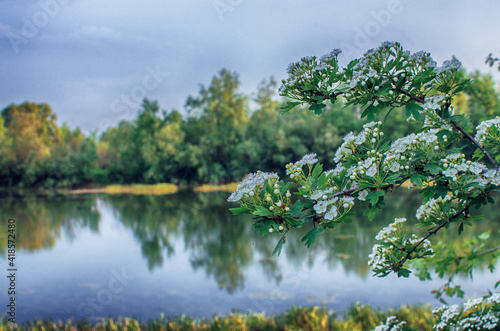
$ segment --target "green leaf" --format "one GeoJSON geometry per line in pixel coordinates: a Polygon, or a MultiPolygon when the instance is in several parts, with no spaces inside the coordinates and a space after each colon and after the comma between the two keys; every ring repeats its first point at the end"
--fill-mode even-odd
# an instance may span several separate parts
{"type": "Polygon", "coordinates": [[[418,104],[414,102],[410,102],[406,104],[406,115],[408,119],[412,114],[415,120],[420,121],[422,120],[422,115],[421,117],[420,111],[424,109],[418,104]]]}
{"type": "Polygon", "coordinates": [[[372,206],[377,204],[380,198],[381,197],[383,196],[385,192],[382,190],[377,190],[379,191],[374,191],[369,193],[366,197],[366,199],[370,201],[370,203],[372,206]]]}
{"type": "Polygon", "coordinates": [[[428,178],[422,175],[420,175],[416,174],[411,176],[411,182],[415,184],[419,187],[422,188],[423,185],[422,180],[428,178]]]}
{"type": "Polygon", "coordinates": [[[259,232],[260,236],[264,237],[265,236],[270,234],[269,229],[273,227],[274,222],[270,220],[262,220],[257,222],[256,222],[253,226],[256,231],[259,232]]]}
{"type": "Polygon", "coordinates": [[[287,217],[284,218],[284,219],[286,223],[287,223],[292,226],[296,228],[298,228],[302,226],[304,222],[302,219],[298,219],[287,217]]]}
{"type": "Polygon", "coordinates": [[[312,178],[318,178],[320,174],[323,170],[323,165],[319,163],[317,163],[312,172],[312,178]]]}
{"type": "Polygon", "coordinates": [[[464,223],[462,222],[459,226],[458,231],[458,235],[461,235],[462,231],[463,233],[464,227],[464,223]]]}
{"type": "Polygon", "coordinates": [[[292,182],[289,182],[283,186],[280,187],[280,193],[282,196],[286,194],[287,191],[291,188],[293,184],[292,182]]]}
{"type": "Polygon", "coordinates": [[[483,152],[478,148],[477,148],[473,154],[473,157],[477,160],[479,161],[480,160],[485,156],[483,152]]]}
{"type": "Polygon", "coordinates": [[[277,256],[279,256],[282,250],[282,248],[284,241],[284,235],[278,242],[274,249],[272,253],[272,257],[273,256],[277,254],[277,256]]]}
{"type": "Polygon", "coordinates": [[[367,117],[368,121],[372,121],[375,119],[375,115],[379,112],[378,111],[377,107],[370,105],[364,110],[361,116],[361,118],[367,117]]]}
{"type": "Polygon", "coordinates": [[[297,200],[294,205],[291,206],[290,211],[292,215],[292,216],[297,217],[302,211],[304,206],[300,200],[297,200]]]}
{"type": "Polygon", "coordinates": [[[280,108],[281,110],[281,114],[285,114],[286,113],[298,105],[302,103],[300,102],[296,102],[288,101],[286,105],[280,108]]]}
{"type": "Polygon", "coordinates": [[[321,188],[324,186],[327,180],[327,178],[325,174],[326,173],[322,173],[318,180],[318,187],[321,188]]]}
{"type": "Polygon", "coordinates": [[[369,220],[372,221],[377,213],[378,213],[379,210],[380,209],[374,206],[366,210],[363,215],[366,216],[368,216],[369,220]]]}
{"type": "Polygon", "coordinates": [[[267,182],[269,181],[265,181],[265,183],[264,184],[266,193],[271,194],[275,193],[274,192],[274,188],[267,182]]]}
{"type": "Polygon", "coordinates": [[[338,221],[342,220],[345,223],[352,223],[353,219],[352,217],[356,214],[353,212],[349,212],[344,214],[338,219],[338,221]]]}
{"type": "Polygon", "coordinates": [[[245,207],[241,207],[237,208],[232,208],[228,209],[235,215],[238,215],[243,214],[250,213],[251,210],[249,208],[245,207]]]}
{"type": "Polygon", "coordinates": [[[435,175],[439,174],[442,170],[436,163],[430,163],[424,166],[424,170],[427,171],[432,174],[435,175]]]}
{"type": "Polygon", "coordinates": [[[407,278],[410,276],[411,272],[410,270],[406,269],[402,268],[404,269],[400,269],[397,273],[398,277],[402,277],[407,278]]]}
{"type": "Polygon", "coordinates": [[[314,103],[308,108],[311,110],[313,110],[316,115],[321,115],[323,110],[326,106],[326,105],[321,102],[317,102],[319,103],[314,103]]]}
{"type": "Polygon", "coordinates": [[[272,212],[268,209],[262,206],[256,206],[256,210],[252,212],[253,215],[260,216],[267,216],[271,214],[272,212]]]}
{"type": "Polygon", "coordinates": [[[428,199],[429,198],[433,198],[437,193],[438,192],[436,188],[432,186],[427,186],[427,187],[421,190],[420,189],[420,194],[424,197],[428,199]]]}
{"type": "Polygon", "coordinates": [[[312,228],[302,239],[301,242],[305,242],[305,244],[309,249],[312,244],[313,244],[315,240],[317,235],[324,233],[325,229],[322,227],[312,228]]]}
{"type": "Polygon", "coordinates": [[[391,175],[386,178],[386,182],[393,184],[397,181],[401,179],[401,176],[397,174],[392,174],[394,175],[391,175]]]}

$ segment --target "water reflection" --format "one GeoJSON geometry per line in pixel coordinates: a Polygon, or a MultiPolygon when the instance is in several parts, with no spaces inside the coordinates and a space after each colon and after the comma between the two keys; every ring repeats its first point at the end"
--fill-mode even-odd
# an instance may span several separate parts
{"type": "MultiPolygon", "coordinates": [[[[0,214],[2,218],[0,222],[1,229],[7,229],[7,224],[8,218],[15,218],[17,223],[16,236],[16,248],[32,252],[48,248],[52,248],[55,244],[56,240],[60,238],[62,233],[70,240],[76,237],[80,229],[88,228],[93,232],[99,232],[99,213],[96,206],[96,201],[95,197],[81,196],[70,196],[58,197],[50,199],[34,196],[30,196],[23,198],[9,196],[0,199],[0,214]]],[[[0,236],[0,251],[2,256],[6,256],[7,236],[0,236]]]]}
{"type": "MultiPolygon", "coordinates": [[[[377,232],[396,217],[408,216],[410,222],[420,199],[414,192],[401,190],[398,195],[392,195],[387,203],[389,207],[371,222],[362,215],[364,210],[357,210],[352,224],[343,224],[323,235],[309,250],[299,240],[310,229],[306,227],[288,235],[282,256],[272,259],[270,255],[279,236],[262,238],[251,227],[253,221],[251,217],[234,216],[228,211],[229,205],[226,201],[227,193],[199,193],[183,192],[166,196],[104,195],[59,197],[53,198],[29,197],[20,199],[9,197],[0,200],[0,215],[14,215],[18,222],[18,250],[35,251],[52,248],[63,233],[69,239],[77,237],[80,230],[86,228],[98,234],[100,219],[98,201],[112,209],[115,219],[131,232],[140,246],[143,257],[150,272],[160,268],[175,254],[176,242],[181,241],[189,257],[189,264],[194,271],[201,270],[209,277],[215,280],[219,288],[231,294],[244,288],[247,269],[253,265],[258,265],[265,278],[277,285],[281,283],[284,271],[280,270],[279,259],[287,259],[287,263],[297,270],[304,268],[310,269],[317,264],[322,264],[333,270],[341,265],[346,275],[354,275],[359,278],[371,277],[371,271],[366,262],[377,232]]],[[[484,209],[485,220],[466,230],[477,234],[491,229],[494,242],[499,242],[499,228],[497,211],[492,205],[484,209]]],[[[439,235],[435,240],[461,240],[453,230],[439,235]]],[[[6,237],[0,237],[1,255],[6,256],[6,237]]],[[[5,229],[7,218],[3,217],[1,226],[5,229]]]]}

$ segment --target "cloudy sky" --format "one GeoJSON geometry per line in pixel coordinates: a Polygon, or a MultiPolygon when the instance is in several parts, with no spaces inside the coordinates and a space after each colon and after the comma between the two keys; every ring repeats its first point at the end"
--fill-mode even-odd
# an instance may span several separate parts
{"type": "Polygon", "coordinates": [[[143,1],[90,0],[0,0],[0,110],[12,103],[33,102],[51,104],[60,124],[65,122],[72,128],[79,126],[86,132],[103,129],[124,119],[134,118],[143,96],[158,100],[164,110],[177,109],[181,111],[188,95],[196,95],[200,84],[208,85],[214,74],[224,67],[239,74],[242,91],[252,93],[261,80],[273,76],[279,80],[285,77],[287,64],[307,55],[322,55],[334,48],[343,48],[342,61],[348,61],[387,40],[401,42],[404,48],[413,51],[428,50],[439,64],[455,55],[469,71],[491,72],[499,82],[500,75],[483,63],[490,52],[500,56],[500,1],[492,0],[463,1],[405,0],[342,1],[334,0],[150,0],[143,1]]]}

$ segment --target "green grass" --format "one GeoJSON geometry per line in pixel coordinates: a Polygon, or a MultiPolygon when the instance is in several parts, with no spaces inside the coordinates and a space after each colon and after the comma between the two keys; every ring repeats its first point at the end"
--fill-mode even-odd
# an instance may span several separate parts
{"type": "Polygon", "coordinates": [[[79,321],[55,322],[51,320],[29,322],[19,326],[8,324],[6,318],[0,324],[0,331],[10,330],[120,330],[237,330],[332,330],[353,331],[372,330],[389,316],[395,316],[401,321],[407,321],[404,330],[432,330],[433,318],[430,306],[403,306],[396,310],[391,309],[384,312],[378,311],[366,305],[356,304],[348,309],[344,315],[340,317],[333,312],[319,307],[294,307],[284,313],[271,316],[263,314],[249,313],[245,314],[233,313],[226,316],[215,316],[209,319],[197,319],[184,315],[168,318],[163,316],[154,320],[144,321],[128,318],[112,318],[101,320],[94,324],[84,321],[79,321]]]}

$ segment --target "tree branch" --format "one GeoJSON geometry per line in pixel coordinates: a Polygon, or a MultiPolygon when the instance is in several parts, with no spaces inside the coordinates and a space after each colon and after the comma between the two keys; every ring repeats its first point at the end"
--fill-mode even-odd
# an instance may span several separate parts
{"type": "MultiPolygon", "coordinates": [[[[356,188],[354,189],[350,189],[338,192],[334,194],[333,193],[333,197],[343,196],[345,195],[349,195],[349,196],[356,191],[360,190],[360,188],[356,188]]],[[[394,186],[393,184],[389,184],[381,187],[380,188],[380,189],[385,190],[395,187],[394,186]]],[[[367,189],[369,189],[368,187],[367,189]]]]}
{"type": "Polygon", "coordinates": [[[495,168],[499,167],[498,163],[494,160],[490,154],[485,150],[483,146],[482,146],[467,132],[456,122],[455,121],[451,121],[451,122],[455,128],[459,131],[477,147],[482,151],[489,161],[495,168]]]}
{"type": "Polygon", "coordinates": [[[399,91],[403,94],[407,96],[412,100],[417,101],[419,103],[425,103],[425,102],[424,98],[418,97],[412,94],[401,89],[399,91]]]}
{"type": "MultiPolygon", "coordinates": [[[[482,151],[489,161],[495,168],[499,167],[498,163],[494,160],[490,154],[466,131],[455,121],[451,121],[451,122],[455,128],[459,131],[477,147],[482,151]]],[[[400,90],[401,93],[407,96],[412,100],[416,101],[420,103],[424,103],[425,102],[424,98],[418,97],[410,93],[403,90],[400,90]]]]}
{"type": "Polygon", "coordinates": [[[470,204],[467,204],[464,208],[457,213],[451,217],[445,222],[439,226],[435,229],[431,231],[416,244],[402,259],[397,262],[398,268],[400,268],[409,258],[410,260],[410,256],[416,249],[419,246],[427,239],[432,235],[436,234],[440,229],[444,227],[467,210],[470,206],[470,204]]]}
{"type": "Polygon", "coordinates": [[[499,251],[500,251],[500,246],[497,246],[497,247],[487,250],[484,251],[477,254],[476,253],[476,257],[480,257],[480,256],[492,253],[499,251]]]}

